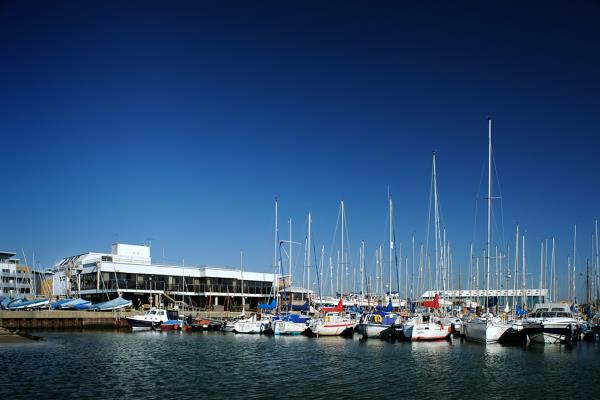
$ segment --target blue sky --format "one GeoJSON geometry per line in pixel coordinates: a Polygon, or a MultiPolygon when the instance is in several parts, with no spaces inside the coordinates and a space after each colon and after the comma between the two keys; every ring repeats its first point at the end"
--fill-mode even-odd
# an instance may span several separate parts
{"type": "Polygon", "coordinates": [[[599,6],[590,2],[557,3],[405,2],[163,2],[11,2],[0,4],[0,49],[4,58],[0,66],[0,126],[3,153],[0,173],[5,189],[0,202],[4,227],[0,232],[0,248],[35,255],[40,264],[47,267],[61,257],[91,250],[108,251],[112,242],[142,243],[152,237],[154,259],[176,262],[238,265],[240,247],[244,249],[249,269],[270,270],[273,248],[273,198],[279,196],[282,228],[288,216],[293,218],[295,239],[306,235],[306,212],[313,211],[315,244],[330,249],[340,199],[345,199],[354,261],[361,239],[367,242],[367,265],[372,269],[374,249],[384,240],[388,185],[395,201],[398,240],[407,243],[413,231],[421,242],[426,228],[432,151],[438,154],[439,188],[444,220],[453,249],[455,269],[468,263],[468,244],[474,239],[482,249],[484,229],[481,212],[474,223],[476,199],[484,194],[480,181],[487,155],[487,115],[493,118],[495,156],[503,198],[505,241],[512,246],[516,222],[527,232],[528,262],[537,283],[540,239],[557,237],[558,268],[564,270],[571,247],[573,223],[578,223],[578,268],[590,256],[593,221],[598,215],[598,145],[600,70],[599,6]]]}

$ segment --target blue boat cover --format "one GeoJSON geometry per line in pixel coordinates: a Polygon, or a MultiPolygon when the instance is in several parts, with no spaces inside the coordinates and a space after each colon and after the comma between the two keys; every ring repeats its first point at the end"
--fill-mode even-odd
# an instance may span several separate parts
{"type": "Polygon", "coordinates": [[[522,316],[528,313],[528,311],[523,309],[518,305],[517,306],[515,312],[517,316],[522,316]]]}
{"type": "Polygon", "coordinates": [[[375,309],[381,312],[391,312],[393,309],[392,301],[390,298],[388,305],[385,307],[377,305],[375,309]]]}
{"type": "Polygon", "coordinates": [[[308,311],[309,309],[309,301],[307,300],[304,304],[300,306],[294,305],[292,305],[292,310],[295,311],[308,311]]]}
{"type": "Polygon", "coordinates": [[[275,299],[273,299],[271,303],[267,304],[263,303],[258,304],[258,308],[264,310],[272,310],[276,308],[277,306],[277,300],[275,299]]]}
{"type": "Polygon", "coordinates": [[[118,297],[114,299],[106,302],[96,304],[89,308],[92,310],[105,311],[113,310],[120,308],[131,307],[132,303],[130,300],[123,299],[122,297],[118,297]]]}

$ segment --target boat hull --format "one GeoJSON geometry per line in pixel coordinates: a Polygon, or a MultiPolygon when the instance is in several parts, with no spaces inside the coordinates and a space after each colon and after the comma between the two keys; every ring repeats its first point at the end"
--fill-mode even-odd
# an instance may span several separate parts
{"type": "Polygon", "coordinates": [[[339,336],[344,334],[348,334],[348,331],[353,331],[354,327],[354,323],[343,323],[339,324],[330,324],[318,325],[309,329],[317,336],[339,336]]]}
{"type": "Polygon", "coordinates": [[[273,326],[273,334],[278,335],[299,335],[303,333],[307,328],[306,324],[286,321],[274,321],[273,326]]]}
{"type": "Polygon", "coordinates": [[[411,341],[425,341],[446,340],[450,335],[450,326],[445,326],[435,323],[425,323],[421,324],[415,324],[412,329],[411,341]]]}
{"type": "Polygon", "coordinates": [[[236,333],[247,334],[259,334],[262,332],[263,328],[263,324],[259,322],[236,322],[234,325],[233,331],[236,333]]]}
{"type": "Polygon", "coordinates": [[[527,336],[530,342],[530,343],[541,344],[556,344],[569,343],[575,341],[577,338],[577,328],[575,324],[568,323],[570,324],[536,324],[532,326],[528,326],[524,327],[523,331],[527,336]]]}
{"type": "Polygon", "coordinates": [[[471,321],[463,324],[464,335],[467,340],[482,343],[497,343],[510,327],[509,325],[501,323],[481,321],[471,321]]]}
{"type": "Polygon", "coordinates": [[[153,324],[155,324],[155,322],[148,320],[143,320],[132,318],[126,318],[127,322],[132,329],[133,330],[137,331],[138,330],[149,330],[153,328],[153,324]]]}
{"type": "Polygon", "coordinates": [[[357,331],[367,338],[372,338],[381,337],[381,334],[389,328],[390,328],[390,325],[386,325],[369,323],[358,324],[357,331]]]}

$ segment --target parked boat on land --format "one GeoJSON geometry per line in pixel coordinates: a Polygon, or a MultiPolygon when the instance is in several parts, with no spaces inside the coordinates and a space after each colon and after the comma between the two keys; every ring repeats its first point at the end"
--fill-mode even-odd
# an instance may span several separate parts
{"type": "Polygon", "coordinates": [[[106,302],[100,303],[95,304],[90,307],[89,310],[98,311],[110,311],[133,307],[132,306],[132,301],[124,299],[120,296],[116,298],[106,302]]]}
{"type": "Polygon", "coordinates": [[[46,298],[41,298],[39,299],[34,299],[30,300],[22,299],[16,299],[8,303],[6,308],[9,310],[28,310],[45,308],[49,308],[49,300],[46,298]]]}

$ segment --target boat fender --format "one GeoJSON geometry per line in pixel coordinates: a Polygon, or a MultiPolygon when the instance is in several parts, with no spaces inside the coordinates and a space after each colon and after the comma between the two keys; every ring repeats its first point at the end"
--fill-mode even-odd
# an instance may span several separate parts
{"type": "Polygon", "coordinates": [[[381,323],[382,321],[382,317],[379,315],[375,315],[374,317],[374,321],[377,323],[381,323]]]}

